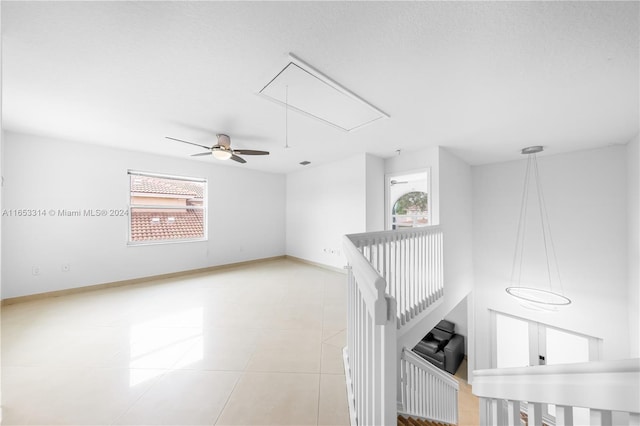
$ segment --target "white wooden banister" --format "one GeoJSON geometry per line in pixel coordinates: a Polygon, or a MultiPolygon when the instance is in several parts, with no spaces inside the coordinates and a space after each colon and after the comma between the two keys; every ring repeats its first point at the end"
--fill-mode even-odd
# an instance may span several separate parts
{"type": "Polygon", "coordinates": [[[350,240],[345,236],[345,241],[343,245],[347,259],[349,260],[349,265],[356,281],[361,284],[359,288],[363,300],[367,309],[377,325],[384,324],[387,320],[388,309],[385,297],[385,293],[386,281],[376,271],[369,262],[365,259],[354,245],[350,244],[350,240]]]}
{"type": "Polygon", "coordinates": [[[499,424],[504,415],[504,405],[500,401],[515,401],[519,408],[519,402],[527,402],[529,425],[542,424],[541,407],[545,404],[556,404],[556,424],[573,425],[573,407],[590,408],[590,425],[606,425],[612,423],[612,412],[628,413],[629,424],[636,424],[640,416],[640,359],[622,360],[543,366],[482,370],[474,371],[473,393],[481,398],[481,424],[499,424]]]}
{"type": "MultiPolygon", "coordinates": [[[[443,296],[442,255],[442,231],[439,226],[412,229],[348,235],[344,239],[344,251],[348,261],[347,334],[347,345],[343,351],[350,413],[352,425],[390,425],[396,423],[399,362],[397,353],[398,329],[408,323],[436,301],[443,296]]],[[[404,362],[408,362],[412,371],[426,371],[418,366],[420,361],[411,362],[405,357],[404,362]]],[[[440,389],[450,388],[441,384],[445,382],[441,379],[429,382],[440,389]]],[[[427,382],[421,382],[418,374],[411,383],[427,386],[427,382]]],[[[454,400],[457,411],[457,389],[455,398],[449,397],[448,408],[454,400]]],[[[441,411],[432,411],[439,416],[441,411]]]]}
{"type": "Polygon", "coordinates": [[[396,330],[396,301],[385,293],[386,282],[354,246],[349,239],[345,238],[344,245],[345,253],[349,262],[347,287],[347,345],[343,351],[347,381],[347,390],[351,421],[351,425],[384,425],[395,424],[397,415],[396,406],[396,385],[397,381],[396,372],[397,359],[396,350],[397,341],[396,330]]]}
{"type": "MultiPolygon", "coordinates": [[[[396,425],[398,412],[407,416],[457,424],[458,384],[447,374],[438,370],[407,349],[397,352],[399,337],[411,333],[410,328],[419,323],[436,308],[444,295],[442,230],[439,226],[349,235],[344,238],[344,250],[348,261],[347,344],[343,351],[350,413],[352,425],[396,425]]],[[[473,393],[480,397],[480,421],[482,425],[519,425],[525,415],[529,426],[556,425],[601,425],[621,424],[640,426],[640,359],[474,371],[473,393]]]]}
{"type": "MultiPolygon", "coordinates": [[[[385,292],[395,298],[397,304],[398,328],[403,327],[443,296],[444,292],[443,265],[443,237],[441,227],[437,225],[425,227],[347,235],[346,239],[358,250],[378,275],[384,279],[386,287],[385,292]]],[[[355,257],[355,252],[350,254],[355,257]]]]}
{"type": "Polygon", "coordinates": [[[401,355],[401,405],[400,414],[421,419],[427,419],[450,424],[458,424],[458,400],[459,384],[453,377],[427,362],[407,348],[403,348],[401,355]]]}

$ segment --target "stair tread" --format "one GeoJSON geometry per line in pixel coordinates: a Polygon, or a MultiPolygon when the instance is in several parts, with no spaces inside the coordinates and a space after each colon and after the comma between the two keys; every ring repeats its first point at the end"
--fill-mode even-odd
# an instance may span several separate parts
{"type": "Polygon", "coordinates": [[[420,419],[405,415],[398,415],[397,424],[399,426],[455,426],[449,424],[435,421],[420,419]]]}

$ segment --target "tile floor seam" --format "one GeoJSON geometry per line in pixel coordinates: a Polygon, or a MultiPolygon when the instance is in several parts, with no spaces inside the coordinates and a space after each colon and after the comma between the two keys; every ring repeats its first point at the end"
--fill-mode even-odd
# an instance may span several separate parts
{"type": "Polygon", "coordinates": [[[321,382],[322,374],[318,374],[318,396],[317,400],[316,419],[316,426],[319,424],[320,420],[320,410],[321,390],[321,382]]]}
{"type": "Polygon", "coordinates": [[[213,426],[217,425],[218,422],[229,402],[238,384],[245,373],[246,372],[241,372],[238,376],[231,391],[229,393],[222,408],[221,408],[212,425],[213,426]]]}
{"type": "MultiPolygon", "coordinates": [[[[320,343],[319,367],[318,384],[318,394],[316,412],[316,426],[319,424],[320,420],[321,388],[321,380],[323,368],[323,348],[324,342],[321,332],[320,343]]],[[[322,312],[322,319],[321,323],[322,325],[322,329],[324,329],[325,321],[326,294],[326,283],[323,282],[323,289],[322,312]]]]}
{"type": "Polygon", "coordinates": [[[109,423],[112,426],[117,425],[118,420],[124,417],[133,407],[137,403],[155,386],[156,386],[162,377],[167,374],[168,370],[166,370],[158,377],[154,378],[154,383],[152,384],[144,391],[133,401],[131,403],[120,415],[116,416],[114,420],[109,423]]]}
{"type": "MultiPolygon", "coordinates": [[[[346,330],[346,328],[340,330],[339,331],[323,340],[323,344],[324,343],[329,340],[346,330]]],[[[323,315],[323,322],[324,320],[324,313],[323,315]]]]}

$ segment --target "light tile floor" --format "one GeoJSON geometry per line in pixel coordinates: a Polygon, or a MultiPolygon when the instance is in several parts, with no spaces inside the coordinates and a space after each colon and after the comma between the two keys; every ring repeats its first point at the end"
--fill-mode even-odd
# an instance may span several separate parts
{"type": "Polygon", "coordinates": [[[4,425],[42,424],[112,425],[347,425],[349,421],[341,349],[345,343],[345,276],[339,273],[283,259],[152,282],[21,303],[2,307],[2,401],[4,425]]]}

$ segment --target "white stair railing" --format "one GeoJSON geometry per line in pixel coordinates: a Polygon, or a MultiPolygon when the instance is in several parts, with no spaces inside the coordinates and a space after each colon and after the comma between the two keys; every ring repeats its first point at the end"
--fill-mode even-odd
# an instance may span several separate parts
{"type": "Polygon", "coordinates": [[[425,227],[348,235],[348,239],[360,251],[386,283],[386,292],[397,301],[398,328],[402,327],[444,295],[443,267],[443,238],[441,226],[427,226],[425,227]]]}
{"type": "MultiPolygon", "coordinates": [[[[406,349],[397,355],[397,339],[418,321],[411,322],[417,315],[428,316],[427,308],[443,297],[443,244],[442,231],[439,226],[350,235],[343,240],[348,263],[348,302],[347,345],[344,350],[345,369],[352,426],[359,425],[395,425],[397,413],[454,424],[457,420],[457,386],[445,379],[453,380],[406,349]]],[[[599,425],[624,424],[640,426],[640,359],[629,360],[474,371],[473,393],[480,397],[480,424],[485,425],[521,425],[520,412],[526,410],[528,426],[557,425],[599,425]],[[581,411],[574,408],[588,408],[589,421],[577,420],[581,411]],[[552,418],[546,407],[551,404],[555,406],[552,418]]]]}
{"type": "Polygon", "coordinates": [[[458,424],[458,399],[459,383],[449,375],[427,362],[407,348],[403,348],[401,355],[401,407],[399,414],[451,424],[458,424]]]}
{"type": "Polygon", "coordinates": [[[347,258],[349,262],[348,270],[347,323],[347,345],[343,351],[350,415],[352,425],[390,425],[396,423],[397,412],[396,359],[397,332],[395,307],[397,301],[385,294],[385,282],[355,247],[347,238],[344,245],[347,258]]]}
{"type": "MultiPolygon", "coordinates": [[[[389,425],[396,424],[399,363],[397,349],[398,330],[419,314],[426,315],[425,310],[444,295],[443,281],[442,230],[438,225],[420,228],[361,234],[347,235],[344,240],[344,249],[348,264],[347,345],[344,350],[345,370],[351,420],[352,425],[389,425]]],[[[419,362],[411,362],[413,369],[419,362]]]]}
{"type": "MultiPolygon", "coordinates": [[[[480,398],[480,425],[519,424],[521,405],[527,406],[528,426],[539,426],[543,424],[544,406],[548,404],[555,404],[555,425],[574,426],[574,407],[589,408],[589,424],[593,426],[612,425],[615,412],[620,412],[627,425],[640,425],[640,359],[635,359],[543,366],[482,370],[474,371],[473,393],[480,398]]],[[[581,422],[575,425],[587,426],[581,422]]]]}

